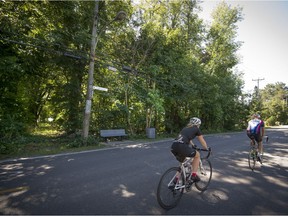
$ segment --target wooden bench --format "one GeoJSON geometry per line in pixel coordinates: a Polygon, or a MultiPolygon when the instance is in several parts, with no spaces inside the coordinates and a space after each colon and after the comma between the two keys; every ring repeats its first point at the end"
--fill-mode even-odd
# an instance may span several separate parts
{"type": "Polygon", "coordinates": [[[100,130],[100,136],[104,138],[105,138],[106,141],[108,141],[108,137],[120,137],[121,141],[123,137],[128,135],[125,133],[125,129],[109,129],[107,130],[100,130]]]}

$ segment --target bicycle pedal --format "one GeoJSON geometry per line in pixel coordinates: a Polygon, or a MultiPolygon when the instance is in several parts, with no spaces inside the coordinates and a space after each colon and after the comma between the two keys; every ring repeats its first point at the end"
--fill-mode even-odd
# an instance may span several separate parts
{"type": "Polygon", "coordinates": [[[184,191],[189,192],[191,191],[191,185],[190,187],[186,187],[186,190],[184,191]]]}
{"type": "Polygon", "coordinates": [[[193,182],[189,182],[188,185],[187,183],[185,188],[187,192],[190,191],[191,191],[192,186],[193,182]]]}
{"type": "Polygon", "coordinates": [[[194,183],[196,182],[190,179],[188,182],[188,185],[191,186],[192,186],[193,182],[194,183]]]}

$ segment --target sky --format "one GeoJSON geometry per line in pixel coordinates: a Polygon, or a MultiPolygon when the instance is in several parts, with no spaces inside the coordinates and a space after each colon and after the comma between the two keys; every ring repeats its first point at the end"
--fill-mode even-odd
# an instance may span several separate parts
{"type": "MultiPolygon", "coordinates": [[[[224,1],[232,7],[239,6],[243,8],[243,20],[238,23],[238,35],[236,40],[244,42],[243,43],[238,53],[242,62],[238,66],[238,70],[244,73],[243,78],[245,83],[243,91],[247,92],[253,92],[254,87],[258,85],[258,81],[252,81],[260,79],[259,84],[259,88],[262,89],[268,84],[274,84],[278,82],[284,82],[288,87],[288,0],[279,0],[263,1],[255,0],[251,1],[237,0],[232,1],[224,1]]],[[[208,24],[211,20],[211,11],[221,2],[218,0],[205,0],[200,4],[203,10],[200,15],[208,24]]]]}

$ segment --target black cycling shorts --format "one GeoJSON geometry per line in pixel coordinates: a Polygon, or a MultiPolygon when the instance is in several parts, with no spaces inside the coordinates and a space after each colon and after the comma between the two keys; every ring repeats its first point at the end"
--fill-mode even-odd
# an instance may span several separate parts
{"type": "Polygon", "coordinates": [[[254,139],[257,141],[255,142],[261,142],[262,140],[262,138],[260,134],[253,134],[247,133],[247,135],[251,140],[254,139]]]}
{"type": "Polygon", "coordinates": [[[189,145],[182,143],[177,142],[173,142],[173,143],[171,147],[171,151],[174,155],[178,161],[183,162],[186,157],[194,157],[196,154],[196,150],[190,145],[189,145]]]}

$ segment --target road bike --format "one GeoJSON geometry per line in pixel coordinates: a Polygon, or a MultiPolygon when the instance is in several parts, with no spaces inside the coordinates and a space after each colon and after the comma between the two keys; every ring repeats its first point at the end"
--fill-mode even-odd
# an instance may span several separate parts
{"type": "MultiPolygon", "coordinates": [[[[262,153],[260,153],[260,159],[259,157],[258,150],[258,146],[259,144],[254,140],[256,139],[252,139],[250,143],[250,149],[248,155],[248,162],[249,168],[253,171],[255,167],[257,161],[261,163],[261,164],[263,163],[263,159],[264,151],[263,142],[262,145],[262,153]]],[[[269,138],[268,136],[264,136],[266,137],[266,143],[268,142],[269,138]]]]}
{"type": "Polygon", "coordinates": [[[177,167],[172,167],[167,170],[161,177],[157,189],[157,201],[161,207],[167,210],[173,208],[177,205],[181,198],[183,194],[184,190],[188,192],[192,189],[192,185],[195,184],[195,187],[200,191],[205,191],[209,185],[212,177],[212,167],[211,163],[208,159],[211,153],[211,149],[208,150],[199,148],[195,147],[200,153],[200,160],[199,167],[197,173],[201,180],[198,182],[193,182],[191,179],[191,172],[192,168],[191,166],[191,162],[193,158],[189,157],[185,157],[181,161],[176,155],[176,159],[180,161],[180,165],[177,167]],[[207,156],[202,156],[204,151],[208,152],[207,156]]]}

